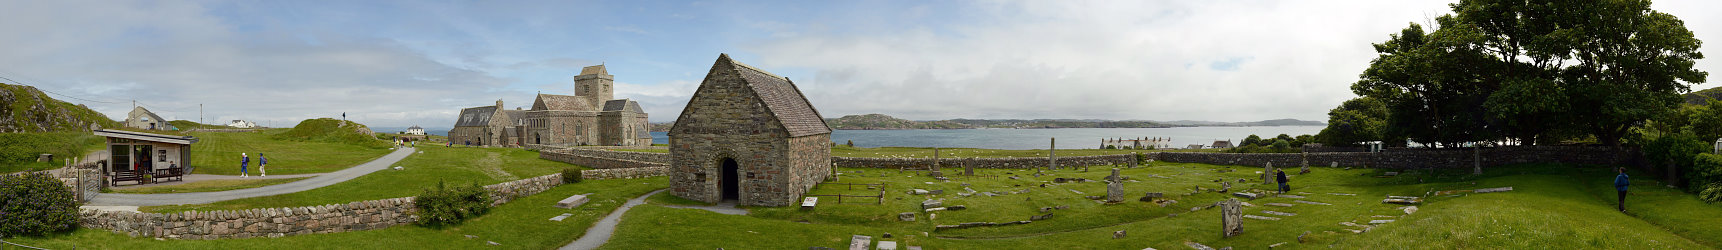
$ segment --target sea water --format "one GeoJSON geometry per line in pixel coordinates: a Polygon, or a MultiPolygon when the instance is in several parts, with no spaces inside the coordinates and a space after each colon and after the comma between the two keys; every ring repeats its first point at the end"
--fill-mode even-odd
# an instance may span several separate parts
{"type": "MultiPolygon", "coordinates": [[[[833,143],[842,144],[852,141],[858,147],[933,147],[956,148],[1019,149],[1045,149],[1049,147],[1049,139],[1057,137],[1057,149],[1091,149],[1101,147],[1101,139],[1126,138],[1161,138],[1170,140],[1169,146],[1182,149],[1191,144],[1210,145],[1217,140],[1229,140],[1234,144],[1241,142],[1243,138],[1253,134],[1265,138],[1272,138],[1284,133],[1294,137],[1305,134],[1312,135],[1319,133],[1323,126],[1262,126],[1258,127],[1185,127],[1163,128],[1075,128],[1053,129],[930,129],[908,130],[837,130],[832,133],[833,143]]],[[[668,142],[665,132],[651,132],[655,144],[664,144],[668,142]]]]}

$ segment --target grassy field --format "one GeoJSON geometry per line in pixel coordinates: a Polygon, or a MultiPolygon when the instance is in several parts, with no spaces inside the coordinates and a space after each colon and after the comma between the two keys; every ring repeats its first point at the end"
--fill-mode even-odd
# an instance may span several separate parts
{"type": "Polygon", "coordinates": [[[248,179],[226,180],[208,180],[183,184],[135,188],[121,189],[112,189],[113,193],[149,194],[172,193],[211,192],[252,188],[287,183],[297,181],[309,178],[310,177],[303,177],[299,178],[269,179],[248,179]]]}
{"type": "MultiPolygon", "coordinates": [[[[884,147],[874,148],[852,147],[839,145],[832,148],[832,156],[849,157],[904,158],[933,158],[934,148],[900,147],[884,147]]],[[[1043,149],[1035,150],[1012,150],[990,149],[960,148],[943,148],[938,151],[945,158],[965,158],[969,157],[986,158],[1029,157],[1047,157],[1049,152],[1043,149]]],[[[1145,153],[1170,151],[1179,152],[1189,151],[1196,152],[1219,152],[1215,150],[1140,150],[1118,149],[1061,149],[1056,152],[1060,157],[1126,154],[1137,152],[1145,153]]],[[[614,149],[621,151],[667,153],[668,149],[614,149]]]]}
{"type": "Polygon", "coordinates": [[[0,133],[0,173],[47,170],[61,167],[65,165],[65,160],[84,156],[90,152],[98,151],[105,145],[103,138],[88,132],[51,132],[49,133],[0,133]],[[55,159],[51,162],[36,162],[38,156],[43,153],[54,154],[55,159]]]}
{"type": "MultiPolygon", "coordinates": [[[[1389,178],[1373,178],[1385,170],[1317,168],[1309,175],[1292,175],[1293,193],[1307,198],[1270,197],[1249,201],[1244,213],[1282,218],[1277,221],[1246,219],[1241,237],[1221,238],[1218,209],[1190,210],[1231,196],[1210,191],[1189,196],[1194,187],[1218,188],[1217,180],[1247,179],[1232,190],[1270,188],[1255,178],[1260,168],[1170,163],[1158,163],[1151,167],[1124,170],[1122,174],[1138,182],[1125,182],[1126,203],[1105,206],[1082,196],[1105,196],[1104,182],[1051,184],[1053,178],[1103,179],[1108,171],[1085,172],[1065,170],[1035,178],[1031,170],[977,170],[982,177],[957,177],[946,183],[893,170],[842,169],[841,183],[888,183],[885,204],[833,204],[825,197],[813,212],[790,208],[750,208],[750,216],[721,215],[701,210],[640,206],[627,214],[607,249],[670,248],[772,249],[846,246],[850,235],[861,235],[932,249],[1184,249],[1183,242],[1196,242],[1215,247],[1262,248],[1281,242],[1292,248],[1392,249],[1411,248],[1454,249],[1562,249],[1585,248],[1638,249],[1696,249],[1717,247],[1722,234],[1713,229],[1722,222],[1722,206],[1707,204],[1649,179],[1634,178],[1636,194],[1629,198],[1629,214],[1613,210],[1612,174],[1606,168],[1551,165],[1523,165],[1486,170],[1486,175],[1475,176],[1462,172],[1421,172],[1389,178]],[[1511,192],[1430,197],[1417,213],[1408,215],[1397,205],[1380,203],[1386,195],[1423,196],[1431,191],[1504,187],[1515,187],[1511,192]],[[1070,206],[1069,210],[1052,210],[1053,218],[1022,225],[960,229],[934,232],[934,225],[970,222],[1001,222],[1027,220],[1043,207],[1070,206]],[[965,205],[968,210],[935,212],[936,220],[917,210],[920,200],[941,198],[946,206],[965,205]],[[1177,202],[1166,207],[1135,201],[1143,192],[1163,192],[1177,202]],[[1340,224],[1344,222],[1362,224],[1381,219],[1396,220],[1359,233],[1365,228],[1340,224]],[[916,188],[945,190],[945,195],[906,195],[903,191],[916,188]],[[962,197],[964,185],[977,191],[1002,194],[962,197]],[[900,212],[918,212],[915,222],[897,221],[900,212]],[[1265,210],[1298,214],[1294,216],[1266,215],[1265,210]],[[1125,239],[1112,239],[1113,231],[1127,231],[1125,239]],[[1321,202],[1332,205],[1303,204],[1294,200],[1321,202]],[[1293,207],[1265,206],[1269,203],[1285,203],[1293,207]],[[895,235],[890,239],[879,238],[883,232],[895,235]],[[1308,231],[1303,244],[1297,238],[1308,231]]],[[[837,185],[821,185],[813,193],[869,194],[865,191],[848,191],[837,185]]],[[[694,203],[662,194],[651,199],[652,204],[694,203]]]]}
{"type": "Polygon", "coordinates": [[[99,229],[79,229],[71,232],[40,237],[12,237],[3,240],[26,245],[52,249],[230,249],[548,249],[562,246],[578,238],[596,221],[622,204],[625,200],[668,186],[667,176],[641,179],[593,180],[575,184],[564,185],[493,208],[487,214],[456,226],[434,229],[410,225],[404,225],[378,230],[265,238],[209,240],[157,240],[150,238],[136,238],[99,229]],[[562,209],[551,206],[570,195],[591,193],[589,202],[575,209],[562,209]],[[574,214],[563,221],[551,221],[547,219],[565,213],[574,214]],[[489,246],[486,242],[497,242],[500,246],[489,246]]]}
{"type": "MultiPolygon", "coordinates": [[[[413,196],[419,194],[423,188],[435,185],[439,181],[455,184],[467,183],[492,184],[555,173],[565,168],[577,168],[578,166],[565,163],[539,159],[536,152],[519,149],[499,148],[454,148],[428,146],[415,148],[421,151],[395,164],[405,170],[386,169],[334,185],[296,193],[234,200],[207,204],[143,207],[143,211],[167,212],[193,210],[215,210],[302,206],[341,203],[356,201],[413,196]]],[[[274,173],[274,164],[269,169],[274,173]]]]}
{"type": "Polygon", "coordinates": [[[388,148],[377,148],[340,143],[305,141],[294,141],[271,139],[275,135],[288,129],[269,129],[258,132],[194,132],[188,133],[200,140],[192,146],[192,165],[196,167],[193,171],[197,174],[238,175],[241,152],[251,156],[250,170],[253,175],[257,173],[258,154],[268,157],[269,163],[267,170],[272,174],[291,174],[324,173],[346,169],[380,157],[390,152],[388,148]]]}

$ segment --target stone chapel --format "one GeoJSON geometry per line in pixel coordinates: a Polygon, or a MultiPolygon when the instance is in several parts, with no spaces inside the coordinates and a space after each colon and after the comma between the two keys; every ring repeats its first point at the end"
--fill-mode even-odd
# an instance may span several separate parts
{"type": "Polygon", "coordinates": [[[786,206],[795,204],[802,195],[830,175],[830,129],[813,106],[789,79],[732,60],[725,53],[720,55],[668,134],[671,159],[671,191],[674,195],[693,200],[715,203],[732,199],[741,205],[760,206],[786,206]]]}

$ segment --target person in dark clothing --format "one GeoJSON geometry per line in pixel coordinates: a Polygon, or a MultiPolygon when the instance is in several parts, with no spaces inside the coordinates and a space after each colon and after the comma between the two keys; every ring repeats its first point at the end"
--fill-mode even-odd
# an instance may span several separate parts
{"type": "Polygon", "coordinates": [[[1624,204],[1627,193],[1628,187],[1630,184],[1628,180],[1629,176],[1625,172],[1625,168],[1619,168],[1616,170],[1620,173],[1616,177],[1614,183],[1616,189],[1618,194],[1618,209],[1623,212],[1625,211],[1624,204]]]}
{"type": "Polygon", "coordinates": [[[1289,192],[1289,188],[1288,179],[1284,171],[1276,169],[1276,180],[1278,184],[1281,193],[1289,192]]]}

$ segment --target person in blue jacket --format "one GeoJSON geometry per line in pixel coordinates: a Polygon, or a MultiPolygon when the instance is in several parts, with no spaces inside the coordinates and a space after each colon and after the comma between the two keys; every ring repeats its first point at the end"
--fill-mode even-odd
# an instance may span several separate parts
{"type": "Polygon", "coordinates": [[[1615,177],[1614,184],[1616,189],[1618,193],[1618,198],[1619,210],[1623,212],[1625,211],[1624,204],[1627,193],[1628,187],[1630,184],[1628,180],[1628,176],[1625,172],[1625,168],[1623,167],[1616,170],[1620,173],[1615,177]]]}

